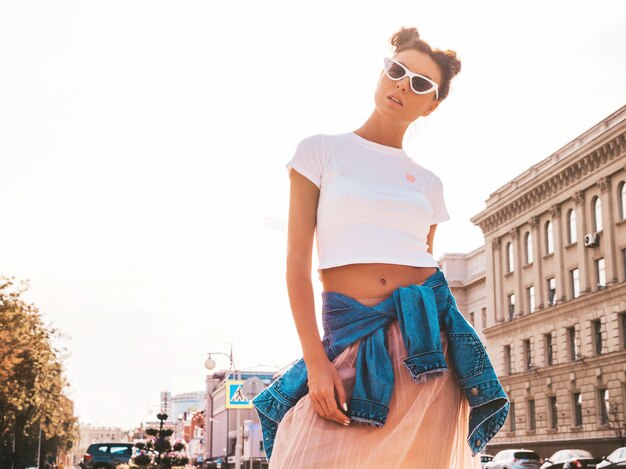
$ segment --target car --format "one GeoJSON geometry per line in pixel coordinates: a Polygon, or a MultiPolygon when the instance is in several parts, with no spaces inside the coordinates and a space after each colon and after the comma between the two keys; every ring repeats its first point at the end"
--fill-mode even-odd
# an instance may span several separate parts
{"type": "Polygon", "coordinates": [[[621,468],[626,468],[626,447],[620,447],[614,451],[608,456],[604,457],[602,461],[596,465],[596,469],[606,469],[621,468]]]}
{"type": "Polygon", "coordinates": [[[492,460],[484,465],[484,469],[539,469],[541,464],[541,459],[537,453],[531,450],[527,450],[522,448],[523,449],[511,449],[498,452],[492,460]]]}
{"type": "Polygon", "coordinates": [[[578,449],[565,449],[563,450],[559,450],[550,457],[545,459],[544,463],[540,469],[595,469],[600,461],[587,451],[578,449]]]}
{"type": "Polygon", "coordinates": [[[113,469],[118,465],[124,463],[128,463],[133,453],[134,444],[130,443],[96,443],[89,446],[79,465],[81,469],[113,469]]]}
{"type": "Polygon", "coordinates": [[[481,467],[484,469],[486,464],[492,460],[493,459],[493,455],[487,454],[480,454],[481,462],[481,467]]]}

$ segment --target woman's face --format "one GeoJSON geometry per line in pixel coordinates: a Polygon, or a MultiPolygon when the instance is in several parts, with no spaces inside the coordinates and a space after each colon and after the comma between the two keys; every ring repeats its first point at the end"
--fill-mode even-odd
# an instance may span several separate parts
{"type": "MultiPolygon", "coordinates": [[[[408,125],[419,117],[428,115],[437,107],[438,103],[435,99],[435,92],[424,94],[418,94],[412,91],[408,76],[396,81],[390,79],[383,70],[381,74],[375,94],[375,103],[377,111],[387,118],[408,125]],[[400,101],[400,103],[394,101],[392,97],[400,101]]],[[[392,58],[401,63],[411,71],[425,76],[433,80],[439,85],[441,81],[441,73],[436,62],[426,54],[416,50],[405,50],[396,54],[392,58]]]]}

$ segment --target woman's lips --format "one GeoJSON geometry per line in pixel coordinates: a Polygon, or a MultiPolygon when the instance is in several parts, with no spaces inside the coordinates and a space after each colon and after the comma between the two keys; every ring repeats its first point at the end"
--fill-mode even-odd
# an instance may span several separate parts
{"type": "Polygon", "coordinates": [[[386,98],[395,104],[399,106],[403,106],[402,101],[401,103],[400,99],[393,95],[390,95],[386,98]]]}

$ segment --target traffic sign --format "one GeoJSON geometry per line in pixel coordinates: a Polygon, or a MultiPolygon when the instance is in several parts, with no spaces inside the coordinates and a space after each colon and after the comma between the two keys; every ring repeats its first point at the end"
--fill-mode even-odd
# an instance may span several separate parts
{"type": "Polygon", "coordinates": [[[226,380],[225,384],[226,392],[226,408],[236,408],[249,409],[253,408],[251,401],[245,395],[243,390],[244,380],[226,380]]]}

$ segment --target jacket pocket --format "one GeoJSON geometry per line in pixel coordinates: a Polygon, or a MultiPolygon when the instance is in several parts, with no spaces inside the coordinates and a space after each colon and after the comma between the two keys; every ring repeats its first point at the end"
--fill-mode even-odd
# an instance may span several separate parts
{"type": "Polygon", "coordinates": [[[454,369],[458,379],[462,380],[477,376],[483,372],[484,368],[486,353],[483,345],[475,334],[467,333],[447,333],[449,352],[452,359],[454,369]]]}

